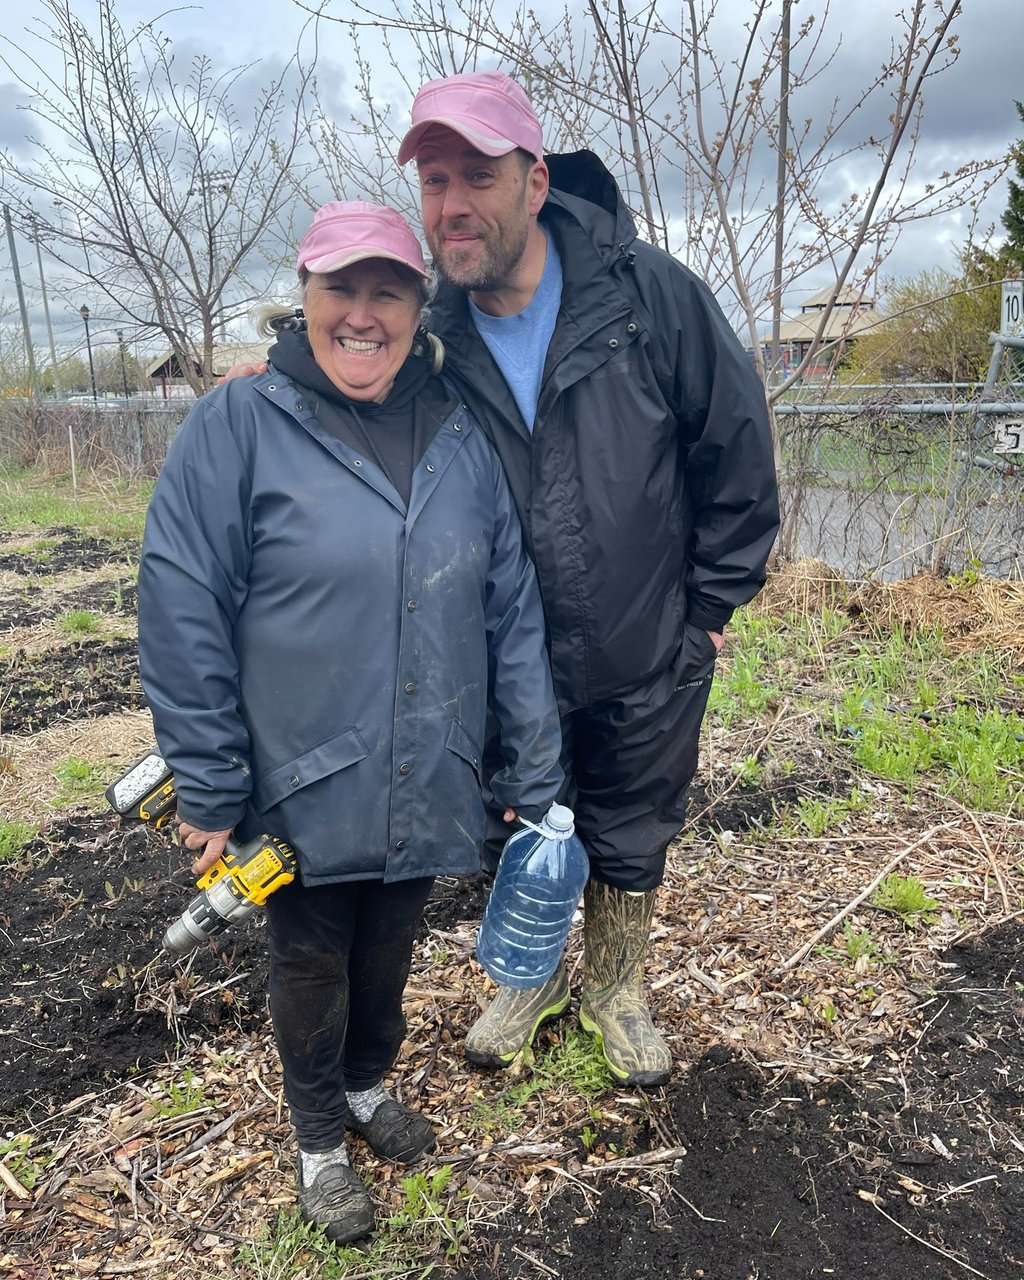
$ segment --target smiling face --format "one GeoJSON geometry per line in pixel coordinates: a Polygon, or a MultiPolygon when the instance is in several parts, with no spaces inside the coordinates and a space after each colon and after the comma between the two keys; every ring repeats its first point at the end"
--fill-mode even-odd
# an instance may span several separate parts
{"type": "Polygon", "coordinates": [[[420,320],[420,296],[415,275],[387,259],[375,258],[361,261],[337,271],[310,275],[305,289],[303,304],[309,340],[315,360],[327,377],[350,399],[382,402],[388,396],[397,374],[409,354],[420,320]]]}
{"type": "Polygon", "coordinates": [[[530,229],[547,195],[547,170],[541,162],[527,160],[521,152],[512,152],[496,158],[484,155],[451,129],[438,126],[427,131],[417,150],[416,161],[420,185],[423,226],[437,269],[451,282],[472,292],[496,291],[514,285],[527,245],[530,229]]]}

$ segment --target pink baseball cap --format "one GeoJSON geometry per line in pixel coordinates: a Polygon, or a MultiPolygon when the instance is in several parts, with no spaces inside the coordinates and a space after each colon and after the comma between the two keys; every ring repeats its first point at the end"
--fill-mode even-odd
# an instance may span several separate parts
{"type": "Polygon", "coordinates": [[[402,264],[426,280],[430,280],[419,241],[402,215],[390,207],[363,201],[331,201],[319,208],[298,250],[297,270],[304,268],[313,273],[325,273],[338,270],[364,259],[383,258],[402,264]]]}
{"type": "Polygon", "coordinates": [[[413,158],[425,134],[432,126],[439,125],[452,129],[485,155],[498,157],[520,147],[540,161],[543,157],[543,141],[541,125],[523,89],[511,78],[497,71],[454,75],[426,83],[417,94],[412,107],[412,127],[405,136],[398,151],[398,163],[404,164],[413,158]]]}

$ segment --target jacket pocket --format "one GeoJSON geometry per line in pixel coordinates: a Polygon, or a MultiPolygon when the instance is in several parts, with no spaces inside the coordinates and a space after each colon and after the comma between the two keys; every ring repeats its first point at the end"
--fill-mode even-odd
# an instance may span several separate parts
{"type": "Polygon", "coordinates": [[[681,643],[674,664],[677,689],[691,686],[702,683],[710,677],[713,672],[717,655],[715,645],[710,636],[703,628],[689,622],[684,622],[681,643]]]}
{"type": "Polygon", "coordinates": [[[464,760],[473,770],[478,782],[482,779],[481,768],[480,752],[463,726],[457,719],[453,719],[451,727],[446,742],[446,748],[464,760]]]}
{"type": "Polygon", "coordinates": [[[291,761],[260,776],[255,785],[252,802],[258,812],[264,813],[289,795],[367,757],[370,752],[356,728],[350,728],[337,735],[311,748],[291,761]]]}

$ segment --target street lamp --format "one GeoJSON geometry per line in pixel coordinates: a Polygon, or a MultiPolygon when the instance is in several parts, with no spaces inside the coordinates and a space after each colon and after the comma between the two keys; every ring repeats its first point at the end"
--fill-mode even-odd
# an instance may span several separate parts
{"type": "Polygon", "coordinates": [[[122,330],[116,330],[116,334],[119,350],[120,363],[125,402],[129,402],[129,391],[126,370],[124,341],[122,330]]]}
{"type": "Polygon", "coordinates": [[[94,403],[98,401],[95,373],[89,327],[90,312],[88,306],[83,304],[80,309],[80,314],[84,323],[87,347],[92,393],[94,403]]]}

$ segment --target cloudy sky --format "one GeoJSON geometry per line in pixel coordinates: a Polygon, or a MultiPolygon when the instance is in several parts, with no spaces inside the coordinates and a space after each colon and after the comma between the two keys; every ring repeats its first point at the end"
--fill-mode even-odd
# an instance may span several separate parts
{"type": "MultiPolygon", "coordinates": [[[[921,136],[909,182],[920,191],[941,172],[982,157],[1001,155],[1023,132],[1013,101],[1024,98],[1024,0],[964,0],[964,12],[954,28],[961,52],[956,65],[926,88],[921,136]]],[[[308,15],[292,0],[229,0],[166,10],[147,0],[114,0],[115,11],[126,30],[156,17],[183,62],[191,51],[205,50],[219,69],[258,62],[237,87],[243,107],[295,46],[308,15]]],[[[838,102],[840,111],[855,107],[889,48],[902,0],[833,0],[796,0],[793,26],[812,16],[828,35],[818,55],[834,50],[830,61],[794,105],[794,115],[821,123],[838,102]]],[[[32,83],[35,73],[19,49],[30,50],[53,72],[52,59],[33,41],[34,21],[45,12],[40,0],[4,4],[0,24],[0,53],[12,66],[0,66],[0,147],[17,157],[28,154],[26,135],[36,128],[24,108],[32,99],[21,80],[32,83]]],[[[904,230],[884,269],[887,275],[905,276],[930,267],[954,267],[954,249],[964,242],[973,219],[979,228],[997,225],[1007,197],[1004,178],[976,213],[965,208],[913,223],[904,230]]],[[[318,75],[323,100],[341,121],[360,106],[350,42],[337,24],[325,23],[319,34],[318,75]]],[[[43,255],[58,345],[79,343],[77,309],[81,292],[43,255]]],[[[743,24],[755,8],[754,0],[718,0],[716,18],[709,31],[715,50],[725,62],[739,46],[743,24]]],[[[409,105],[402,79],[370,33],[365,47],[374,65],[374,90],[388,105],[399,128],[409,105]]],[[[35,248],[18,237],[16,243],[37,346],[45,346],[35,248]]],[[[871,165],[853,156],[832,166],[821,194],[835,200],[863,187],[871,165]]],[[[0,240],[0,323],[15,319],[15,296],[6,237],[0,240]]],[[[845,134],[852,140],[885,123],[885,105],[881,102],[854,110],[845,134]]],[[[662,192],[670,208],[683,205],[686,184],[681,168],[665,166],[662,192]]],[[[772,183],[776,161],[763,142],[755,147],[750,172],[752,182],[772,183]]],[[[827,273],[808,276],[786,295],[787,311],[798,307],[802,296],[827,281],[827,273]]],[[[93,26],[96,7],[92,0],[70,0],[73,12],[93,26]]],[[[327,14],[344,18],[354,13],[346,0],[328,0],[327,14]]],[[[415,75],[416,58],[398,44],[398,64],[415,75]]],[[[518,7],[509,0],[496,0],[496,10],[507,22],[518,7]]],[[[657,7],[667,15],[681,12],[679,3],[657,7]]],[[[634,0],[638,20],[651,6],[634,0]]],[[[653,75],[662,55],[656,50],[649,64],[653,75]]],[[[479,66],[494,65],[482,54],[479,66]]]]}

